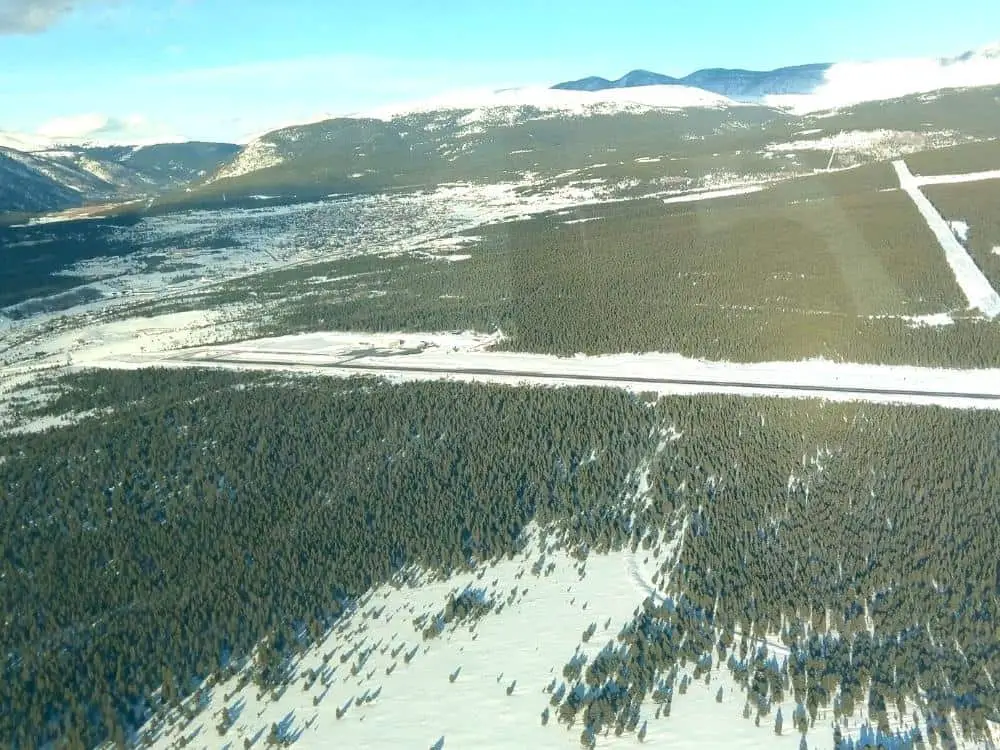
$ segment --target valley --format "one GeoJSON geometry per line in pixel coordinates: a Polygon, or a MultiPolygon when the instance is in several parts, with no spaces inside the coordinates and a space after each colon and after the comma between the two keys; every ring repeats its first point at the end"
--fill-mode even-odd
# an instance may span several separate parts
{"type": "Polygon", "coordinates": [[[238,145],[195,141],[137,146],[0,137],[0,706],[0,747],[596,747],[983,748],[1000,738],[996,497],[1000,497],[1000,139],[1000,60],[991,46],[952,59],[796,66],[769,71],[705,69],[680,79],[639,70],[620,78],[454,94],[280,128],[238,145]],[[877,73],[910,71],[880,84],[877,73]]]}

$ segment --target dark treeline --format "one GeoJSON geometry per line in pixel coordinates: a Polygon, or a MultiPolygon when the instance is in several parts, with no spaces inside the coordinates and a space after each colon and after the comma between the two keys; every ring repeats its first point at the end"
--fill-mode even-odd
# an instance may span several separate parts
{"type": "MultiPolygon", "coordinates": [[[[145,718],[193,690],[198,680],[235,674],[256,644],[265,643],[248,673],[264,688],[287,681],[286,658],[326,630],[350,600],[409,565],[441,573],[517,552],[530,521],[552,529],[579,556],[627,545],[649,552],[680,533],[682,555],[665,561],[656,581],[670,599],[639,603],[635,619],[592,663],[571,663],[563,689],[553,696],[557,720],[575,723],[587,732],[639,730],[641,699],[652,696],[662,711],[689,672],[725,663],[748,690],[748,715],[766,715],[782,695],[796,697],[809,719],[821,706],[849,716],[873,691],[869,711],[878,721],[918,694],[920,710],[943,739],[956,729],[974,733],[1000,701],[989,675],[1000,674],[995,498],[1000,497],[1000,415],[982,412],[713,396],[662,399],[654,407],[624,392],[596,389],[529,389],[447,383],[391,385],[372,379],[289,379],[217,371],[148,371],[78,375],[67,380],[60,407],[72,411],[121,405],[109,415],[59,430],[0,441],[0,591],[3,619],[0,736],[19,749],[57,738],[75,747],[109,737],[123,743],[145,718]],[[635,498],[637,468],[654,455],[663,428],[682,433],[652,460],[649,497],[635,498]],[[778,663],[758,646],[764,633],[781,639],[793,656],[778,663]]],[[[489,604],[471,590],[445,602],[438,624],[488,614],[489,604]]]]}

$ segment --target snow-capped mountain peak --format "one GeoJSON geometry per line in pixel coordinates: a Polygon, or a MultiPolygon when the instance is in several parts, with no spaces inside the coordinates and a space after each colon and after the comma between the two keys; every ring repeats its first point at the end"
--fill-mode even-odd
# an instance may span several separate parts
{"type": "Polygon", "coordinates": [[[602,95],[609,90],[631,90],[648,87],[652,84],[696,87],[741,101],[791,109],[802,113],[944,89],[974,87],[1000,84],[1000,43],[996,43],[953,57],[892,59],[799,65],[767,71],[714,68],[700,70],[678,79],[637,69],[614,81],[596,76],[556,84],[553,89],[575,91],[593,96],[602,95]]]}
{"type": "Polygon", "coordinates": [[[736,106],[736,102],[718,94],[689,86],[654,85],[638,88],[608,89],[594,92],[554,89],[542,86],[521,87],[498,90],[477,89],[453,92],[422,101],[392,105],[352,115],[350,117],[390,120],[412,114],[440,111],[470,110],[487,118],[487,114],[509,109],[530,108],[552,113],[580,116],[649,110],[736,106]]]}

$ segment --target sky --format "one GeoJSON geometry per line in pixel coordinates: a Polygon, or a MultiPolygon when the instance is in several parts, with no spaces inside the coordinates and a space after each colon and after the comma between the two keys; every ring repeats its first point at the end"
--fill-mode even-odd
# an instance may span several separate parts
{"type": "Polygon", "coordinates": [[[131,141],[176,138],[240,141],[270,129],[327,115],[347,114],[458,89],[546,84],[591,75],[615,77],[637,67],[680,76],[702,67],[770,68],[794,64],[894,57],[953,55],[1000,39],[1000,2],[993,0],[843,0],[814,3],[803,0],[637,0],[630,2],[575,0],[282,0],[0,0],[0,130],[68,137],[101,136],[131,141]]]}

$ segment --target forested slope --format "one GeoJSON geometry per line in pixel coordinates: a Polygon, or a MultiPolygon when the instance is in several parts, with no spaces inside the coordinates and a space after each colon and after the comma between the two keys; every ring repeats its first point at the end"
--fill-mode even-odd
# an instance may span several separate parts
{"type": "Polygon", "coordinates": [[[721,659],[749,686],[750,710],[766,715],[778,692],[793,693],[807,710],[832,703],[844,715],[869,694],[873,713],[919,693],[916,705],[946,733],[952,714],[969,730],[996,714],[999,696],[989,677],[1000,669],[996,632],[998,577],[994,541],[1000,533],[992,499],[1000,495],[1000,416],[988,413],[724,397],[669,398],[652,405],[624,392],[596,389],[528,389],[433,383],[392,386],[375,380],[294,379],[212,372],[152,370],[76,376],[50,411],[111,410],[73,427],[0,441],[0,591],[5,618],[0,645],[6,657],[0,687],[0,734],[19,748],[62,736],[74,748],[108,736],[123,741],[158,704],[174,704],[203,679],[232,673],[266,635],[268,646],[247,675],[266,688],[289,679],[284,659],[324,631],[351,600],[406,566],[446,572],[519,549],[529,523],[559,530],[564,544],[585,555],[616,547],[660,544],[664,530],[683,528],[683,553],[669,572],[671,607],[648,599],[604,657],[576,668],[581,687],[555,699],[561,720],[632,729],[643,696],[668,700],[679,663],[721,659]],[[779,664],[744,638],[777,633],[795,657],[779,664]],[[635,469],[652,456],[649,491],[639,494],[635,469]],[[662,429],[682,436],[656,453],[662,429]]]}

